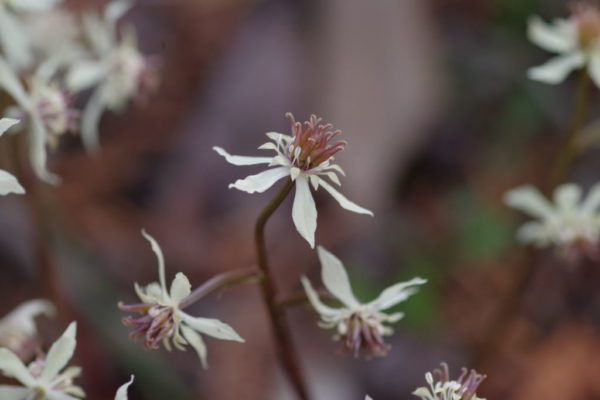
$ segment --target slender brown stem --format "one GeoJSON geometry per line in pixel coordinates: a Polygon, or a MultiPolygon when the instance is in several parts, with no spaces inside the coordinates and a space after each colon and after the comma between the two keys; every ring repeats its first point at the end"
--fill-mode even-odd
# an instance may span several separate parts
{"type": "Polygon", "coordinates": [[[180,303],[180,308],[185,308],[199,300],[215,290],[240,284],[253,280],[258,280],[261,278],[261,274],[255,266],[250,268],[246,268],[229,271],[214,276],[196,289],[180,303]]]}
{"type": "MultiPolygon", "coordinates": [[[[277,305],[280,308],[287,308],[296,306],[301,305],[309,301],[308,297],[304,291],[300,291],[285,298],[278,300],[277,305]]],[[[324,290],[318,290],[318,294],[321,299],[327,299],[336,301],[340,301],[332,296],[328,291],[324,290]]]]}
{"type": "Polygon", "coordinates": [[[267,307],[272,331],[275,339],[277,353],[284,368],[298,396],[302,400],[307,400],[309,399],[300,368],[290,335],[290,331],[283,312],[278,306],[276,298],[276,289],[275,280],[268,265],[264,231],[267,222],[271,216],[280,205],[290,192],[294,184],[289,178],[272,200],[261,213],[258,218],[255,227],[255,242],[259,267],[264,276],[262,282],[262,294],[267,307]]]}

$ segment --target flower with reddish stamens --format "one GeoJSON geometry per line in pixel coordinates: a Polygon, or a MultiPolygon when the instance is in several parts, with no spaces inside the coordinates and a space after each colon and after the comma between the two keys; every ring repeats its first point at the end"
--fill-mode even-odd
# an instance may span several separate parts
{"type": "Polygon", "coordinates": [[[424,284],[426,280],[419,278],[415,278],[409,281],[398,283],[387,288],[374,300],[368,303],[362,303],[353,295],[348,276],[341,261],[331,253],[319,246],[318,253],[322,268],[321,272],[323,284],[343,304],[342,308],[333,308],[322,303],[307,277],[300,278],[312,307],[319,313],[321,318],[320,327],[336,329],[335,340],[340,340],[346,350],[350,352],[356,357],[363,353],[366,357],[379,356],[385,356],[391,347],[384,342],[383,337],[392,334],[393,330],[385,323],[393,323],[403,318],[403,313],[386,314],[383,311],[405,300],[417,291],[416,286],[424,284]]]}
{"type": "Polygon", "coordinates": [[[429,386],[420,387],[413,392],[413,395],[419,397],[423,400],[486,400],[477,396],[476,391],[481,382],[487,377],[479,374],[474,370],[469,371],[465,368],[462,368],[462,372],[458,379],[454,380],[450,380],[448,367],[446,363],[441,363],[441,368],[433,370],[433,374],[429,372],[424,375],[429,386]]]}
{"type": "Polygon", "coordinates": [[[292,136],[270,131],[266,134],[272,141],[260,145],[258,149],[275,151],[275,156],[267,157],[252,157],[231,155],[219,146],[212,148],[230,163],[236,165],[250,165],[267,164],[275,167],[254,175],[238,180],[228,187],[251,193],[262,193],[271,187],[278,181],[286,177],[295,182],[295,194],[292,212],[293,221],[299,233],[313,248],[317,221],[317,211],[310,189],[310,185],[315,191],[322,186],[344,209],[361,214],[373,215],[372,212],[350,201],[323,178],[327,178],[337,185],[341,185],[337,173],[344,174],[342,168],[333,163],[335,154],[344,148],[346,142],[334,140],[342,131],[333,129],[332,124],[321,124],[321,119],[313,115],[303,124],[296,122],[292,115],[286,114],[291,121],[292,136]]]}
{"type": "Polygon", "coordinates": [[[136,283],[134,286],[136,293],[142,302],[137,304],[129,305],[119,303],[119,308],[128,312],[139,313],[139,317],[123,317],[123,323],[134,328],[130,335],[134,339],[142,339],[147,349],[157,349],[160,342],[170,351],[172,345],[180,350],[185,350],[185,345],[189,344],[195,349],[204,367],[206,367],[206,346],[199,333],[204,334],[220,339],[244,342],[242,338],[228,325],[216,319],[194,317],[182,311],[182,303],[191,293],[191,286],[186,276],[182,273],[178,273],[172,283],[169,291],[166,286],[164,259],[162,251],[156,240],[142,230],[142,235],[149,241],[158,260],[159,282],[153,282],[143,288],[136,283]]]}
{"type": "Polygon", "coordinates": [[[571,16],[567,19],[557,19],[551,24],[545,23],[541,18],[534,16],[529,19],[528,28],[528,36],[531,41],[546,50],[560,55],[540,66],[528,69],[528,75],[531,79],[551,84],[556,84],[561,82],[574,70],[586,67],[588,73],[598,87],[600,87],[600,10],[597,6],[590,3],[578,2],[571,7],[571,16]]]}

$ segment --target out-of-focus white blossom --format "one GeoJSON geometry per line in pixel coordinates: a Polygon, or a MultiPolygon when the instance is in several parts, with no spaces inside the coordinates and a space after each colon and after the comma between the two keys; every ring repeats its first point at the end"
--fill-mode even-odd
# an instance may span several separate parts
{"type": "Polygon", "coordinates": [[[27,128],[30,161],[34,171],[39,178],[51,184],[56,184],[60,181],[59,177],[47,171],[47,155],[46,146],[56,146],[59,137],[68,131],[74,129],[78,113],[70,107],[70,98],[53,77],[56,65],[51,62],[40,65],[34,73],[29,77],[24,85],[12,67],[4,60],[0,58],[0,87],[8,93],[16,103],[16,107],[11,108],[10,113],[22,120],[27,128]]]}
{"type": "Polygon", "coordinates": [[[7,348],[19,356],[23,359],[28,357],[34,350],[31,345],[35,340],[37,333],[35,318],[41,315],[45,315],[49,317],[54,315],[55,309],[52,303],[46,300],[40,299],[31,300],[21,304],[8,314],[0,319],[0,347],[7,348]]]}
{"type": "Polygon", "coordinates": [[[362,350],[369,356],[384,356],[391,347],[382,341],[384,336],[393,334],[393,329],[384,324],[398,322],[405,315],[401,313],[386,314],[383,311],[405,300],[419,290],[415,287],[423,284],[427,281],[418,277],[408,281],[395,284],[387,288],[373,301],[366,303],[362,303],[354,296],[346,270],[340,260],[331,253],[319,245],[318,253],[322,268],[321,273],[323,284],[342,304],[343,308],[332,308],[323,303],[307,278],[302,276],[301,280],[309,300],[322,319],[320,326],[324,328],[335,328],[337,332],[334,338],[343,340],[343,345],[357,357],[362,350]]]}
{"type": "Polygon", "coordinates": [[[221,340],[244,341],[235,331],[232,327],[216,319],[194,317],[182,311],[181,304],[191,293],[191,286],[186,276],[182,273],[177,273],[170,287],[171,291],[167,290],[165,274],[164,258],[161,248],[153,237],[142,231],[143,236],[149,241],[158,260],[159,282],[154,282],[142,288],[136,283],[135,290],[142,303],[130,305],[119,304],[120,308],[125,311],[138,313],[142,315],[136,318],[128,317],[123,319],[124,324],[135,328],[131,335],[134,339],[143,338],[146,348],[156,349],[161,341],[167,350],[171,350],[171,344],[179,350],[185,350],[185,345],[189,344],[195,349],[204,367],[207,366],[206,358],[207,352],[206,346],[200,334],[205,334],[221,340]]]}
{"type": "MultiPolygon", "coordinates": [[[[15,176],[4,170],[0,170],[0,195],[6,195],[11,193],[18,194],[24,194],[25,190],[20,184],[15,176]]],[[[20,122],[19,120],[10,118],[0,118],[0,137],[9,129],[13,126],[20,122]]]]}
{"type": "Polygon", "coordinates": [[[118,390],[115,397],[115,400],[128,400],[127,391],[128,387],[132,384],[134,380],[134,376],[132,374],[130,381],[129,381],[121,386],[118,390]]]}
{"type": "Polygon", "coordinates": [[[43,13],[51,10],[63,0],[0,0],[0,43],[4,56],[12,66],[19,69],[31,66],[33,61],[32,48],[32,39],[29,34],[29,30],[23,20],[24,17],[32,13],[43,13]]]}
{"type": "Polygon", "coordinates": [[[600,87],[600,10],[595,5],[579,3],[573,7],[573,11],[569,19],[555,19],[552,24],[547,24],[539,16],[533,16],[529,19],[528,30],[528,36],[531,41],[546,50],[560,55],[542,65],[529,69],[528,76],[532,79],[550,84],[557,84],[563,81],[571,71],[585,67],[596,85],[600,87]]]}
{"type": "Polygon", "coordinates": [[[487,377],[479,374],[473,370],[469,371],[464,367],[460,376],[457,380],[450,380],[448,367],[446,363],[442,363],[440,369],[436,369],[433,373],[427,372],[425,376],[428,386],[420,387],[413,392],[413,395],[421,398],[421,400],[486,400],[477,396],[476,391],[480,383],[487,377]]]}
{"type": "Polygon", "coordinates": [[[18,380],[23,386],[5,385],[0,385],[0,400],[22,400],[26,399],[45,400],[72,400],[85,397],[83,390],[78,386],[74,385],[73,380],[81,374],[81,367],[65,367],[73,355],[76,345],[76,323],[72,322],[59,339],[53,344],[45,357],[38,359],[27,366],[11,351],[5,348],[0,348],[0,370],[6,376],[18,380]]]}
{"type": "Polygon", "coordinates": [[[586,198],[582,200],[582,189],[574,183],[567,183],[556,188],[553,197],[554,204],[550,203],[534,186],[526,185],[513,189],[506,193],[504,200],[506,204],[536,218],[538,220],[525,223],[519,229],[517,233],[518,240],[524,243],[533,243],[540,247],[555,245],[568,260],[575,261],[581,256],[586,255],[595,257],[597,253],[598,242],[600,237],[600,184],[593,185],[586,198]]]}
{"type": "Polygon", "coordinates": [[[314,248],[317,223],[317,212],[310,186],[316,191],[319,187],[323,187],[342,207],[350,211],[373,216],[372,212],[350,201],[323,178],[328,177],[334,184],[341,185],[337,173],[344,174],[340,166],[333,163],[335,154],[344,148],[345,142],[339,141],[331,143],[332,139],[340,134],[340,130],[334,130],[331,124],[321,125],[321,119],[313,115],[303,124],[295,121],[291,113],[287,113],[292,125],[292,136],[270,131],[266,134],[272,141],[261,145],[259,149],[276,151],[274,156],[266,157],[235,156],[228,153],[223,149],[216,146],[212,148],[230,163],[236,165],[250,165],[267,164],[275,167],[254,175],[238,180],[229,186],[249,193],[264,192],[280,180],[287,177],[291,178],[295,183],[295,194],[292,211],[293,222],[301,236],[314,248]]]}
{"type": "Polygon", "coordinates": [[[73,63],[67,75],[67,86],[73,93],[95,87],[82,113],[81,128],[82,141],[89,151],[97,150],[99,146],[98,129],[99,120],[104,110],[119,111],[132,99],[141,99],[150,91],[154,90],[158,83],[156,61],[143,55],[139,50],[135,30],[130,25],[119,31],[116,23],[132,6],[132,1],[118,0],[107,4],[102,15],[88,14],[84,16],[84,31],[92,49],[91,55],[73,63]]]}

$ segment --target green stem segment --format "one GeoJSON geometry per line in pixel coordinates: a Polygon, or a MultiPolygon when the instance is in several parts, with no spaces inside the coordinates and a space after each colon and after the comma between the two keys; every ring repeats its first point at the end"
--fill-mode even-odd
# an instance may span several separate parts
{"type": "Polygon", "coordinates": [[[296,354],[294,350],[289,328],[287,324],[283,310],[278,307],[275,280],[269,267],[268,263],[264,232],[267,221],[282,203],[290,192],[294,185],[293,181],[289,178],[276,195],[261,213],[256,221],[255,230],[255,240],[259,269],[263,273],[262,286],[262,290],[263,298],[266,304],[277,353],[284,368],[298,396],[302,400],[307,400],[309,399],[296,354]]]}

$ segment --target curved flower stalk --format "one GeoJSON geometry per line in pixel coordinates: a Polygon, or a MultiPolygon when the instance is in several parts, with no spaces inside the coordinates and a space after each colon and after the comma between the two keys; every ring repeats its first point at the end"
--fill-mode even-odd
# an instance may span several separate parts
{"type": "Polygon", "coordinates": [[[408,281],[395,284],[387,288],[373,301],[366,303],[361,303],[353,294],[347,273],[341,261],[331,253],[319,245],[318,253],[322,268],[321,275],[323,283],[328,290],[343,304],[342,308],[332,308],[321,302],[316,291],[306,277],[300,278],[307,295],[313,307],[320,315],[322,321],[319,325],[324,328],[335,328],[337,332],[334,339],[343,341],[343,346],[357,357],[362,350],[368,356],[385,356],[391,347],[383,341],[383,336],[391,335],[394,330],[385,324],[396,322],[403,318],[404,313],[396,313],[388,314],[381,312],[403,301],[419,290],[414,286],[423,285],[427,281],[418,277],[408,281]]]}
{"type": "Polygon", "coordinates": [[[595,5],[579,3],[573,7],[571,16],[567,19],[557,19],[551,24],[547,24],[537,16],[533,16],[529,19],[528,28],[528,34],[529,40],[544,49],[559,55],[543,65],[528,69],[528,75],[531,79],[550,84],[559,84],[574,70],[586,67],[590,76],[598,87],[600,87],[600,11],[595,5]]]}
{"type": "Polygon", "coordinates": [[[23,15],[46,12],[51,10],[63,0],[2,0],[0,3],[0,43],[4,54],[9,63],[14,67],[19,69],[30,66],[33,61],[33,57],[31,51],[32,43],[29,32],[22,19],[23,15]]]}
{"type": "Polygon", "coordinates": [[[59,137],[68,131],[76,129],[77,112],[70,107],[71,99],[53,77],[56,65],[52,62],[42,63],[27,81],[27,86],[23,85],[16,73],[5,60],[0,58],[0,87],[6,91],[17,104],[10,112],[26,123],[29,139],[29,155],[33,170],[39,178],[51,184],[56,184],[60,183],[60,178],[47,170],[47,146],[54,147],[58,144],[59,137]]]}
{"type": "Polygon", "coordinates": [[[129,381],[121,386],[119,388],[116,394],[115,399],[116,400],[128,400],[127,391],[129,386],[133,383],[134,379],[134,377],[132,374],[130,381],[129,381]]]}
{"type": "Polygon", "coordinates": [[[138,313],[143,316],[137,318],[127,317],[122,320],[124,324],[136,328],[131,334],[132,339],[142,338],[147,349],[157,349],[161,341],[167,350],[171,351],[171,344],[179,350],[185,350],[185,345],[189,344],[195,349],[204,367],[207,368],[207,349],[200,334],[205,334],[221,340],[244,341],[230,326],[216,319],[194,317],[182,311],[182,304],[188,297],[191,293],[191,286],[186,276],[178,272],[168,291],[166,284],[164,258],[161,249],[156,240],[143,230],[142,234],[149,242],[158,260],[159,282],[154,282],[142,288],[136,283],[135,290],[142,303],[130,305],[119,304],[119,308],[125,311],[138,313]]]}
{"type": "Polygon", "coordinates": [[[269,132],[265,135],[272,141],[261,145],[258,149],[275,151],[275,156],[263,157],[233,156],[218,146],[212,148],[230,163],[236,165],[250,165],[267,164],[275,167],[254,175],[238,180],[228,187],[251,193],[263,193],[281,179],[288,177],[295,182],[295,194],[292,212],[293,221],[300,235],[314,248],[317,222],[317,211],[310,189],[311,184],[315,191],[322,187],[344,208],[350,211],[373,216],[372,212],[350,201],[323,178],[327,177],[336,184],[341,185],[337,173],[344,174],[342,168],[333,163],[335,154],[345,148],[345,142],[340,141],[332,142],[334,138],[340,134],[341,130],[334,130],[331,124],[321,125],[321,119],[312,114],[310,119],[302,124],[296,121],[291,113],[286,113],[292,124],[292,135],[287,135],[275,132],[269,132]]]}
{"type": "Polygon", "coordinates": [[[0,348],[0,369],[5,376],[18,380],[23,386],[0,385],[0,399],[5,400],[21,400],[25,399],[48,400],[72,400],[85,397],[85,393],[80,387],[73,384],[73,379],[80,375],[82,369],[78,367],[65,367],[73,355],[76,345],[76,323],[72,322],[62,335],[51,347],[46,357],[38,359],[27,366],[12,352],[5,348],[0,348]]]}
{"type": "Polygon", "coordinates": [[[577,261],[582,256],[596,257],[598,253],[598,244],[600,237],[600,184],[594,185],[590,190],[586,199],[582,201],[582,190],[577,184],[567,183],[556,188],[553,195],[554,204],[550,203],[534,186],[527,185],[516,188],[506,193],[504,201],[509,206],[537,218],[537,220],[525,223],[518,229],[517,238],[523,243],[532,243],[539,247],[554,245],[559,249],[561,255],[571,262],[577,261]]]}
{"type": "Polygon", "coordinates": [[[427,372],[425,376],[428,386],[420,387],[413,392],[413,395],[421,398],[421,400],[486,400],[477,396],[476,391],[481,382],[487,377],[480,374],[473,370],[469,372],[466,368],[462,368],[462,372],[459,378],[455,380],[450,380],[448,367],[446,363],[441,363],[441,369],[435,369],[433,373],[427,372]]]}
{"type": "Polygon", "coordinates": [[[92,50],[90,56],[74,62],[67,73],[67,87],[75,93],[94,87],[95,88],[83,111],[81,123],[81,134],[84,145],[90,151],[99,150],[98,123],[104,110],[119,111],[132,99],[141,100],[158,86],[157,63],[154,58],[145,56],[139,51],[135,30],[129,25],[119,33],[116,22],[132,7],[133,1],[117,0],[108,4],[105,8],[102,16],[89,14],[84,17],[84,31],[92,50]]]}
{"type": "MultiPolygon", "coordinates": [[[[0,195],[6,195],[11,193],[18,194],[24,194],[25,190],[18,181],[15,176],[4,170],[0,170],[0,195]]],[[[9,129],[18,123],[20,121],[15,119],[9,118],[0,118],[0,137],[9,129]]]]}
{"type": "Polygon", "coordinates": [[[55,308],[51,302],[41,299],[26,301],[20,305],[4,317],[0,319],[0,346],[9,349],[23,359],[32,354],[33,349],[31,345],[37,333],[35,318],[41,315],[45,315],[51,318],[55,313],[55,308]]]}

